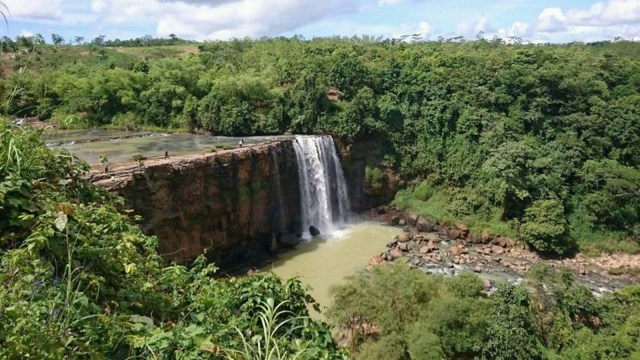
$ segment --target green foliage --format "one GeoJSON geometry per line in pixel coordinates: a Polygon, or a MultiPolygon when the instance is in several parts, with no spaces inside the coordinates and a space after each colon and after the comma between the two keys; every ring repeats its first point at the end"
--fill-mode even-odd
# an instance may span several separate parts
{"type": "Polygon", "coordinates": [[[415,188],[414,193],[415,198],[422,201],[426,201],[430,199],[433,195],[434,191],[429,182],[425,180],[426,181],[423,181],[415,188]]]}
{"type": "Polygon", "coordinates": [[[135,161],[139,161],[147,159],[143,154],[137,153],[131,156],[131,160],[135,161]]]}
{"type": "MultiPolygon", "coordinates": [[[[418,201],[411,204],[443,220],[461,220],[508,235],[516,234],[528,208],[537,201],[555,199],[564,207],[571,234],[582,250],[639,251],[640,197],[640,123],[640,92],[638,76],[640,43],[625,41],[559,45],[505,44],[501,39],[463,42],[442,41],[395,44],[367,38],[343,38],[238,40],[189,45],[177,38],[112,40],[117,50],[104,46],[111,43],[98,36],[90,46],[38,45],[40,61],[34,64],[29,54],[18,51],[8,61],[9,74],[0,86],[7,114],[52,119],[66,127],[109,125],[127,129],[152,128],[178,128],[224,135],[250,135],[292,133],[328,133],[340,138],[347,145],[365,140],[407,181],[427,179],[431,192],[418,185],[418,201]],[[18,71],[28,64],[33,72],[18,71]]],[[[10,49],[33,49],[28,37],[6,43],[10,49]]],[[[379,174],[371,169],[365,180],[376,188],[379,174]]]]}
{"type": "Polygon", "coordinates": [[[581,205],[584,210],[585,219],[595,226],[606,228],[625,228],[632,229],[640,217],[640,175],[640,171],[631,167],[623,166],[614,160],[607,160],[597,161],[589,160],[583,165],[582,176],[584,183],[584,195],[581,205]]]}
{"type": "Polygon", "coordinates": [[[143,234],[127,212],[120,213],[123,202],[86,181],[87,165],[63,151],[50,150],[43,143],[39,131],[15,128],[4,119],[0,123],[0,212],[0,328],[0,358],[17,359],[110,358],[202,359],[210,357],[212,351],[220,356],[222,349],[234,354],[247,350],[238,334],[261,334],[268,319],[271,332],[267,344],[282,351],[282,359],[296,352],[300,346],[306,358],[343,359],[346,355],[337,347],[325,325],[308,318],[307,306],[315,304],[297,279],[283,281],[272,274],[240,278],[215,279],[216,267],[201,256],[189,267],[175,265],[167,266],[157,252],[157,239],[143,234]]]}
{"type": "Polygon", "coordinates": [[[366,166],[365,171],[365,179],[367,186],[376,191],[381,189],[384,183],[384,173],[377,167],[366,166]]]}
{"type": "Polygon", "coordinates": [[[597,299],[588,288],[575,284],[573,274],[567,269],[557,270],[547,266],[534,266],[526,284],[515,286],[501,283],[496,292],[486,298],[482,290],[482,282],[475,274],[464,273],[454,278],[430,276],[401,264],[377,268],[371,273],[352,277],[333,290],[333,303],[327,315],[343,329],[352,333],[354,353],[357,359],[561,359],[589,359],[593,358],[624,359],[634,356],[640,349],[639,332],[640,288],[633,286],[597,299]]]}
{"type": "Polygon", "coordinates": [[[522,240],[529,244],[535,249],[544,253],[563,254],[571,250],[572,246],[569,236],[568,222],[565,217],[565,212],[561,203],[556,200],[537,200],[532,205],[527,208],[523,219],[523,223],[520,227],[520,235],[522,240]]]}
{"type": "Polygon", "coordinates": [[[249,338],[239,328],[235,328],[241,340],[242,350],[226,349],[217,349],[212,343],[202,344],[206,348],[215,349],[214,353],[221,352],[225,358],[232,360],[239,358],[261,360],[310,359],[316,359],[326,355],[322,350],[314,346],[313,341],[297,339],[290,341],[290,337],[298,330],[304,329],[310,318],[300,316],[290,310],[286,310],[287,300],[276,305],[270,297],[257,306],[259,310],[257,317],[261,330],[249,338]]]}
{"type": "Polygon", "coordinates": [[[488,318],[483,308],[489,304],[481,293],[482,283],[475,275],[465,274],[458,278],[451,278],[426,276],[421,272],[409,270],[406,266],[399,265],[386,267],[377,267],[371,274],[349,278],[348,283],[333,289],[333,305],[326,315],[333,321],[352,332],[354,340],[352,345],[358,353],[357,359],[422,359],[423,354],[441,357],[474,356],[486,338],[485,329],[488,325],[488,318]],[[379,327],[379,336],[362,331],[368,325],[379,327]]]}
{"type": "Polygon", "coordinates": [[[525,288],[503,285],[498,290],[492,297],[493,311],[491,324],[488,330],[489,338],[483,349],[483,358],[503,360],[510,359],[516,360],[537,359],[542,358],[536,342],[534,323],[534,313],[531,307],[528,293],[525,288]]]}

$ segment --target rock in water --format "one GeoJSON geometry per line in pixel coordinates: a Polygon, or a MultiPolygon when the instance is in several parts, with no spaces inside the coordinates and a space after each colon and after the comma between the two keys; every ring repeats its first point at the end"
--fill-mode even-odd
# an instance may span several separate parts
{"type": "Polygon", "coordinates": [[[288,247],[292,247],[296,245],[300,242],[300,237],[290,233],[284,233],[286,234],[282,234],[279,240],[279,243],[284,246],[288,247]]]}
{"type": "Polygon", "coordinates": [[[309,226],[309,232],[311,235],[312,236],[316,236],[320,235],[320,232],[318,228],[313,225],[309,226]]]}

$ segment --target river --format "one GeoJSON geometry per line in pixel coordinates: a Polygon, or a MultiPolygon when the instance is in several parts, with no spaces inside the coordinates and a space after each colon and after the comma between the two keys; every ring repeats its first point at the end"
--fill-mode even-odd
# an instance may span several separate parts
{"type": "Polygon", "coordinates": [[[319,236],[301,243],[293,250],[280,254],[277,260],[261,269],[261,271],[271,271],[283,278],[290,278],[298,275],[303,283],[311,287],[310,293],[320,304],[323,312],[330,303],[329,289],[333,285],[343,282],[347,276],[356,274],[364,269],[372,255],[385,250],[385,245],[393,239],[395,235],[399,234],[402,230],[396,227],[384,226],[374,222],[361,222],[342,229],[327,237],[319,236]]]}
{"type": "MultiPolygon", "coordinates": [[[[84,130],[61,130],[53,132],[44,132],[43,137],[50,146],[61,146],[91,165],[100,165],[100,156],[106,156],[112,164],[132,161],[133,154],[141,154],[148,158],[163,157],[165,150],[171,155],[183,155],[200,152],[210,152],[216,145],[237,146],[241,137],[232,137],[200,135],[181,133],[174,134],[151,132],[140,132],[98,129],[88,129],[84,130]]],[[[246,145],[261,143],[274,140],[275,136],[252,136],[244,139],[246,145]]]]}

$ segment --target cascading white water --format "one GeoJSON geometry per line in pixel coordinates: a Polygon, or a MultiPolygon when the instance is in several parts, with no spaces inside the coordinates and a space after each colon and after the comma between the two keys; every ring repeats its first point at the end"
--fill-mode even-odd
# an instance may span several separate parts
{"type": "Polygon", "coordinates": [[[330,136],[296,136],[293,142],[296,156],[301,199],[302,220],[303,230],[308,231],[310,224],[319,229],[322,234],[330,234],[349,219],[349,201],[347,187],[343,171],[335,147],[333,140],[330,136]]]}

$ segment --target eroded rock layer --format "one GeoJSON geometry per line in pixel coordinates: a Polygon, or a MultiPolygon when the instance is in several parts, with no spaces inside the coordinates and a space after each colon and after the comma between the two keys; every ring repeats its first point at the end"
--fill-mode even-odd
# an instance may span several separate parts
{"type": "Polygon", "coordinates": [[[159,252],[168,260],[183,263],[191,261],[207,250],[211,260],[224,267],[234,266],[252,255],[272,249],[272,236],[281,231],[282,223],[291,231],[296,231],[300,210],[300,200],[295,153],[290,139],[243,148],[148,161],[141,167],[134,165],[116,167],[110,174],[92,174],[94,182],[125,197],[126,205],[144,218],[141,225],[144,231],[159,238],[159,252]],[[276,183],[280,179],[280,193],[276,183]]]}

